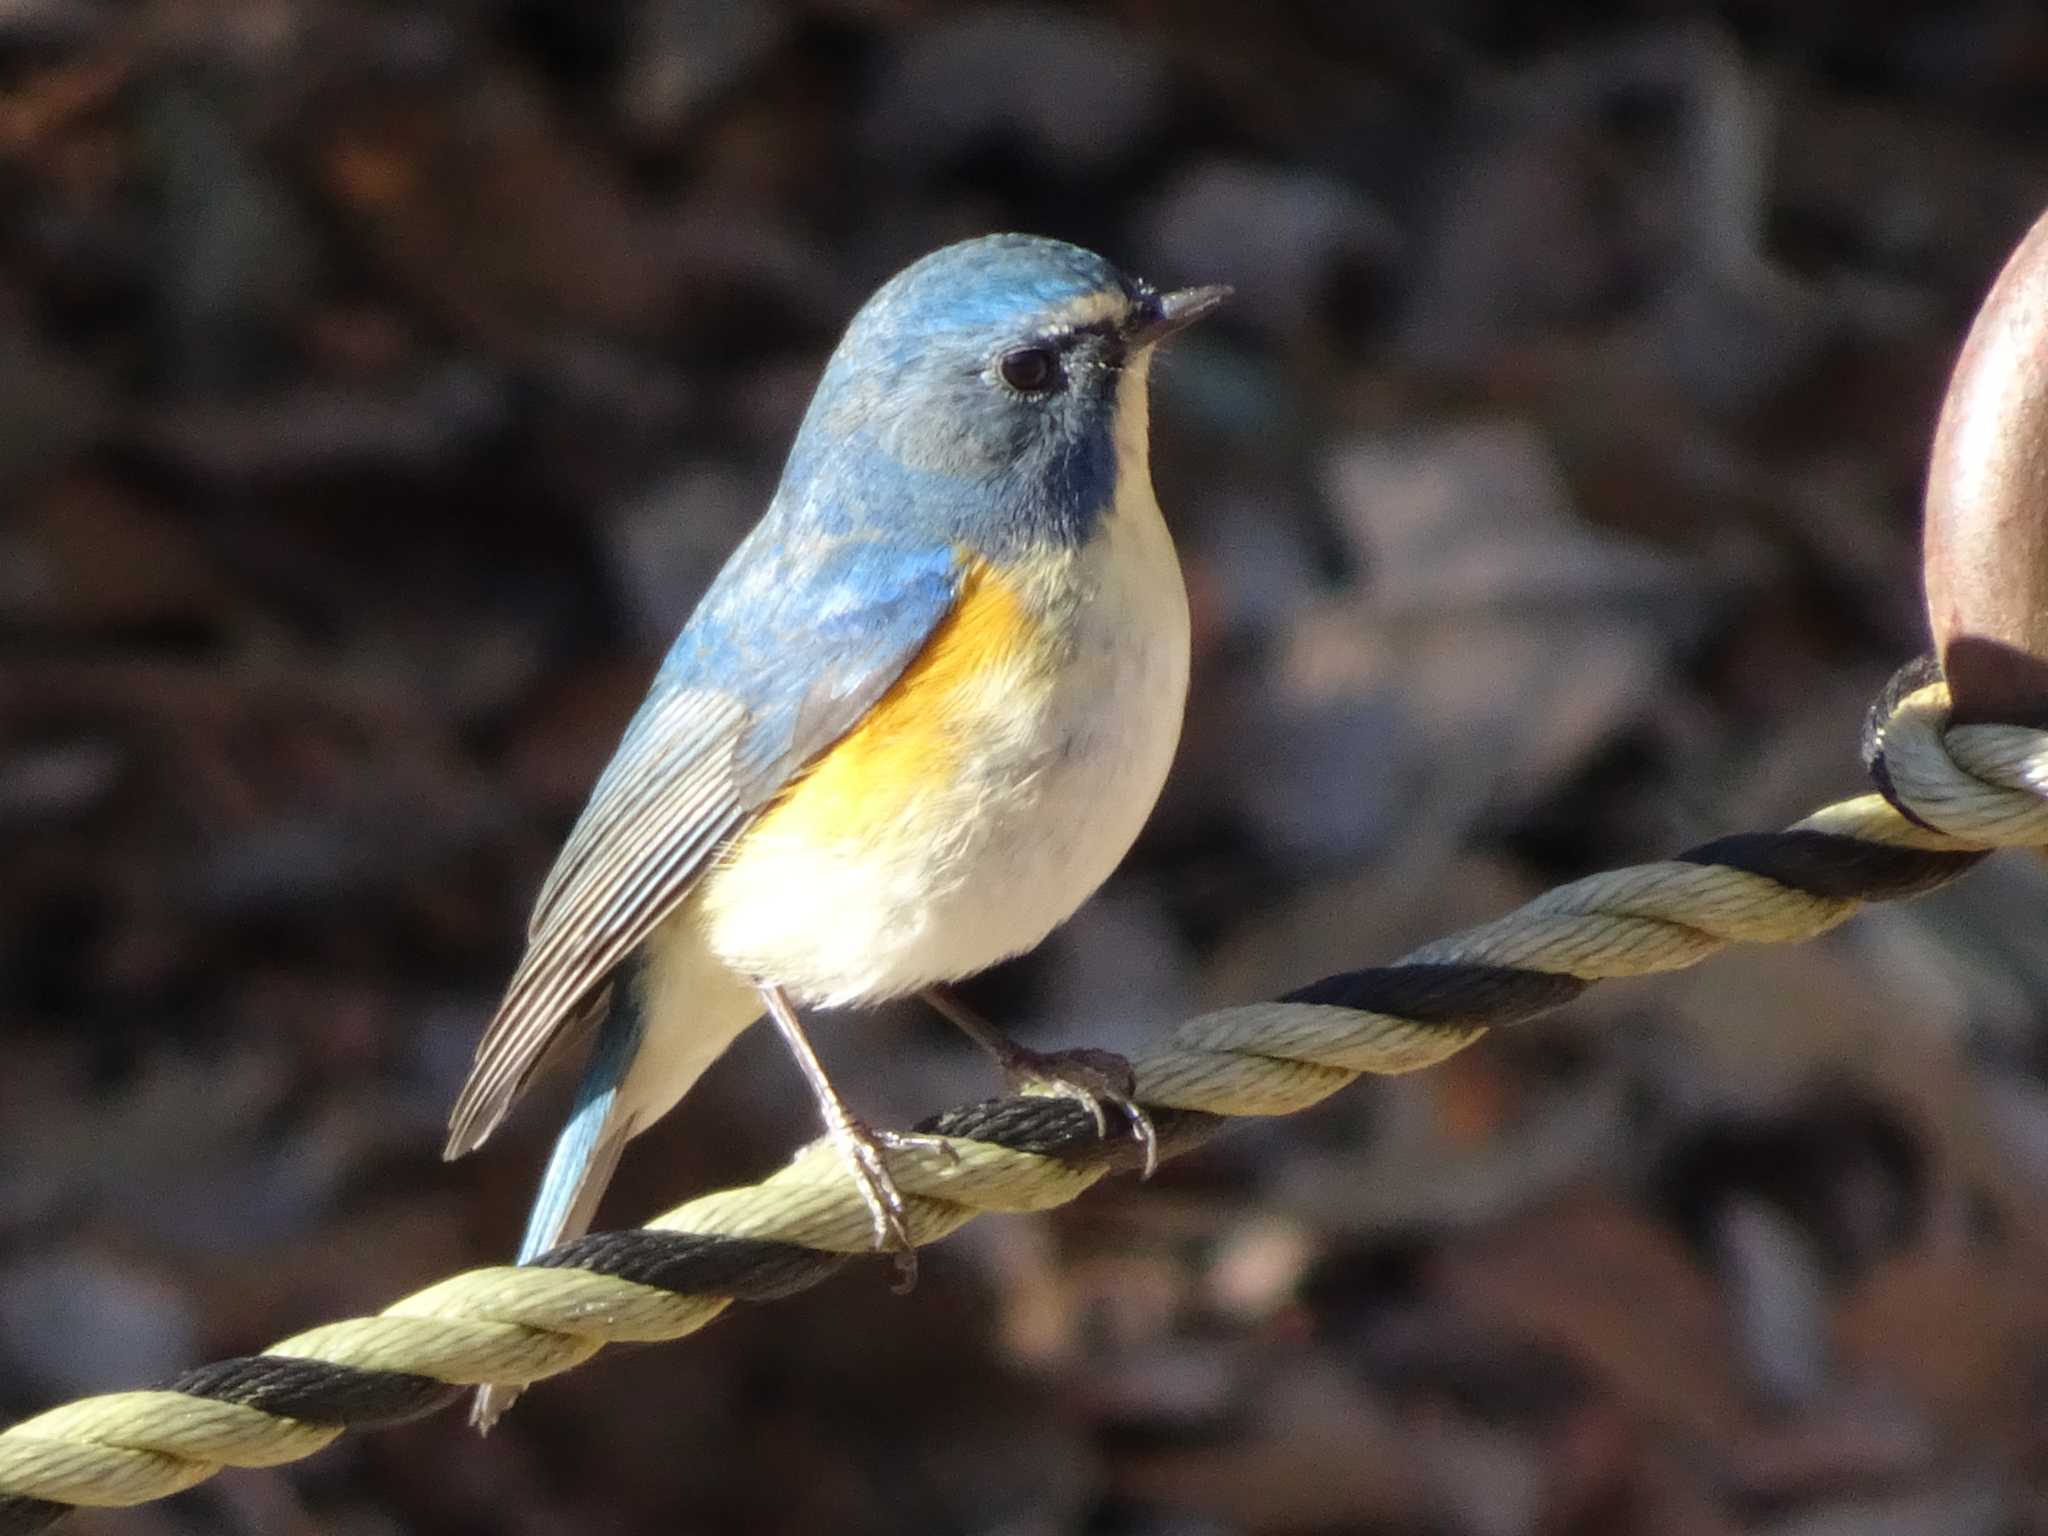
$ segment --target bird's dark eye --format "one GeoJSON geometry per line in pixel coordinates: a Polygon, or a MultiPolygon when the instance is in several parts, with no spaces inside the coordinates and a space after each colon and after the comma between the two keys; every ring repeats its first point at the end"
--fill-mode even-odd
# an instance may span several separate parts
{"type": "Polygon", "coordinates": [[[1009,387],[1025,394],[1040,394],[1053,387],[1059,372],[1058,356],[1052,348],[1044,345],[1031,345],[1014,348],[1002,354],[998,362],[999,375],[1009,387]]]}

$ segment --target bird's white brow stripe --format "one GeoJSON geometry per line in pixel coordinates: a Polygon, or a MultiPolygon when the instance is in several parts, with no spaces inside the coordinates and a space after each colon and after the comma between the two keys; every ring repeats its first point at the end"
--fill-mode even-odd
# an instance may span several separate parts
{"type": "Polygon", "coordinates": [[[1104,290],[1074,298],[1046,312],[1042,319],[1048,328],[1079,328],[1107,321],[1120,322],[1129,314],[1131,303],[1127,296],[1115,290],[1104,290]]]}

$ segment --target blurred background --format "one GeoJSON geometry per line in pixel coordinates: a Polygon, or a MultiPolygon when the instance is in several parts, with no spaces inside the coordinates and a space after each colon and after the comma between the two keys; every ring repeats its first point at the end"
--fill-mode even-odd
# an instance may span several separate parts
{"type": "MultiPolygon", "coordinates": [[[[1009,226],[1087,242],[1163,284],[1232,281],[1239,298],[1157,370],[1155,474],[1184,556],[1197,625],[1195,693],[1176,775],[1141,847],[1073,925],[973,993],[1030,1041],[1132,1048],[1185,1015],[1396,955],[1583,872],[1786,821],[1861,788],[1854,743],[1864,703],[1923,644],[1917,490],[1941,385],[1979,295],[2048,196],[2048,16],[2029,0],[1685,5],[1672,0],[1126,0],[1084,7],[877,0],[5,0],[0,48],[0,1419],[247,1350],[510,1252],[563,1096],[549,1089],[477,1158],[441,1165],[440,1127],[546,864],[676,624],[768,494],[817,369],[851,310],[897,266],[945,240],[1009,226]]],[[[1866,916],[1822,942],[1597,993],[1421,1076],[1363,1083],[1310,1115],[1241,1129],[1140,1187],[1125,1179],[1046,1219],[983,1221],[932,1254],[908,1302],[881,1261],[675,1346],[616,1353],[534,1391],[487,1443],[449,1414],[129,1513],[76,1518],[79,1533],[794,1533],[1967,1536],[2048,1530],[2048,978],[2042,866],[2008,856],[1945,895],[1866,916]]],[[[774,1167],[816,1128],[795,1071],[767,1036],[749,1038],[627,1162],[605,1214],[616,1225],[774,1167]]],[[[932,1017],[901,1010],[822,1023],[819,1043],[852,1103],[894,1125],[995,1090],[984,1063],[932,1017]]]]}

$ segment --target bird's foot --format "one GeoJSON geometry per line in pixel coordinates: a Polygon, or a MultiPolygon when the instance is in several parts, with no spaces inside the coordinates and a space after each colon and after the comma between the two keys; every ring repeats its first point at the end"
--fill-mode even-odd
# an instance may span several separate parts
{"type": "Polygon", "coordinates": [[[893,1289],[903,1295],[914,1289],[918,1274],[917,1254],[908,1219],[907,1202],[888,1169],[883,1152],[910,1150],[934,1151],[951,1161],[958,1162],[958,1152],[944,1137],[873,1129],[849,1114],[834,1119],[829,1131],[846,1167],[856,1184],[872,1218],[875,1251],[893,1253],[898,1274],[893,1289]]]}
{"type": "Polygon", "coordinates": [[[1053,1052],[1035,1052],[1017,1044],[959,999],[949,987],[933,986],[922,994],[927,1003],[991,1055],[1012,1087],[1020,1093],[1069,1098],[1081,1103],[1093,1116],[1099,1138],[1107,1139],[1109,1131],[1105,1102],[1126,1119],[1132,1135],[1143,1147],[1143,1176],[1149,1178],[1156,1169],[1158,1158],[1157,1132],[1149,1114],[1135,1099],[1135,1077],[1129,1062],[1119,1054],[1095,1048],[1078,1048],[1053,1052]]]}
{"type": "Polygon", "coordinates": [[[1110,1127],[1104,1105],[1110,1106],[1127,1122],[1131,1136],[1144,1148],[1143,1177],[1149,1178],[1156,1169],[1158,1158],[1156,1129],[1147,1110],[1135,1100],[1135,1076],[1127,1059],[1111,1051],[1086,1047],[1048,1052],[1033,1051],[1006,1040],[996,1059],[1011,1085],[1018,1093],[1069,1098],[1081,1103],[1094,1118],[1098,1136],[1107,1139],[1110,1127]]]}

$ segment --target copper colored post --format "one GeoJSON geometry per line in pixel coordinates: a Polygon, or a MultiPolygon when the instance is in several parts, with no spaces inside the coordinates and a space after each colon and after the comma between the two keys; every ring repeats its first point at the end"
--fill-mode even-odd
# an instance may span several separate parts
{"type": "Polygon", "coordinates": [[[1972,325],[1951,380],[1935,436],[1925,498],[1924,572],[1933,636],[1952,690],[1956,721],[2048,725],[2048,215],[2033,226],[2005,266],[1972,325]]]}

